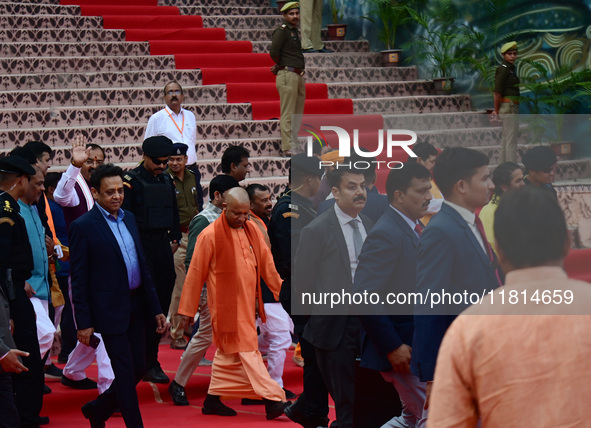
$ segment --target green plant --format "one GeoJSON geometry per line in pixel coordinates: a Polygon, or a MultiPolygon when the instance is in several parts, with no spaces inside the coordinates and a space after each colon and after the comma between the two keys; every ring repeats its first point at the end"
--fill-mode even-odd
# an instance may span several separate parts
{"type": "Polygon", "coordinates": [[[378,38],[385,46],[387,51],[394,48],[398,28],[409,19],[409,10],[410,0],[367,0],[370,7],[369,15],[361,17],[368,20],[378,27],[378,38]]]}
{"type": "Polygon", "coordinates": [[[412,20],[418,24],[421,33],[412,40],[404,44],[403,48],[414,52],[407,60],[415,60],[425,63],[428,70],[432,77],[448,78],[469,68],[474,54],[472,43],[474,32],[471,27],[458,23],[458,14],[451,0],[438,0],[434,2],[430,2],[426,12],[419,12],[410,8],[407,9],[412,20]]]}
{"type": "Polygon", "coordinates": [[[329,0],[329,4],[331,11],[331,15],[333,23],[333,24],[337,24],[341,23],[343,18],[344,12],[337,4],[337,0],[329,0]]]}

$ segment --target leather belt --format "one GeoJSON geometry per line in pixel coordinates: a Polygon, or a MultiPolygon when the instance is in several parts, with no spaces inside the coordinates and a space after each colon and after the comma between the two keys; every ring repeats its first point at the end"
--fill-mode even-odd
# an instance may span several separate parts
{"type": "Polygon", "coordinates": [[[305,72],[305,70],[303,69],[293,67],[285,66],[281,68],[281,69],[296,73],[297,74],[301,76],[303,76],[305,72]]]}
{"type": "Polygon", "coordinates": [[[189,231],[189,227],[187,226],[181,226],[180,229],[181,232],[184,233],[188,233],[189,231]]]}
{"type": "Polygon", "coordinates": [[[519,102],[512,99],[511,98],[503,97],[500,102],[503,103],[512,103],[516,105],[519,105],[519,102]]]}

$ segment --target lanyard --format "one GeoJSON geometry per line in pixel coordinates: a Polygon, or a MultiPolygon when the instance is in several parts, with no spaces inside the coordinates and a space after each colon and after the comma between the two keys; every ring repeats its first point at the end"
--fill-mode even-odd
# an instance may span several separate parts
{"type": "MultiPolygon", "coordinates": [[[[184,117],[184,113],[183,116],[182,126],[183,127],[179,128],[175,120],[172,116],[170,112],[167,110],[166,110],[171,120],[172,120],[180,134],[183,135],[185,118],[184,117]]],[[[182,110],[181,111],[182,113],[182,110]]]]}

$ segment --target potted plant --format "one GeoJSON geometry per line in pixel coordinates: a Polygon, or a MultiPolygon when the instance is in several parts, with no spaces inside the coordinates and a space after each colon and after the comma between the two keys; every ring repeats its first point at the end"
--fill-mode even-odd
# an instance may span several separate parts
{"type": "Polygon", "coordinates": [[[414,52],[407,60],[416,60],[425,64],[433,79],[436,95],[449,94],[453,91],[454,75],[468,69],[470,65],[473,54],[471,43],[472,29],[466,25],[457,23],[457,12],[450,0],[439,0],[429,3],[428,14],[408,8],[411,19],[418,24],[421,33],[403,45],[403,49],[408,49],[414,52]]]}
{"type": "Polygon", "coordinates": [[[562,159],[569,159],[572,155],[573,142],[564,140],[564,123],[565,115],[577,113],[582,105],[581,98],[588,94],[580,91],[581,82],[589,82],[591,78],[591,70],[573,71],[572,66],[562,66],[552,72],[548,71],[544,64],[530,60],[523,60],[524,67],[528,69],[528,78],[524,79],[523,91],[528,96],[520,96],[519,101],[529,105],[533,115],[542,115],[546,114],[553,115],[552,120],[555,131],[555,141],[551,143],[552,150],[562,159]]]}
{"type": "Polygon", "coordinates": [[[285,4],[286,4],[288,0],[276,0],[276,3],[278,11],[281,13],[281,10],[285,4]]]}
{"type": "Polygon", "coordinates": [[[347,24],[342,23],[343,15],[344,13],[341,7],[344,4],[341,3],[340,7],[337,3],[338,0],[329,0],[329,5],[331,10],[332,24],[327,24],[328,32],[328,40],[343,40],[345,37],[347,24]]]}
{"type": "Polygon", "coordinates": [[[378,38],[384,45],[386,49],[381,51],[383,66],[398,66],[401,61],[401,49],[395,49],[396,36],[398,28],[409,19],[408,7],[412,0],[367,0],[370,7],[370,15],[361,17],[368,20],[378,27],[378,38]]]}

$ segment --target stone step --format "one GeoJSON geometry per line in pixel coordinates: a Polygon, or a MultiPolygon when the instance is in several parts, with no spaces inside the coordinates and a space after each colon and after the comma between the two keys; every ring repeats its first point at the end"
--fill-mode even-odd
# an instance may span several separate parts
{"type": "MultiPolygon", "coordinates": [[[[369,52],[370,50],[369,41],[354,41],[344,40],[342,41],[324,41],[325,48],[333,50],[336,52],[344,53],[345,52],[369,52]]],[[[253,41],[252,44],[254,53],[266,53],[270,52],[271,40],[267,41],[253,41]]]]}
{"type": "MultiPolygon", "coordinates": [[[[236,0],[200,0],[199,3],[201,6],[208,7],[212,6],[227,7],[234,7],[236,4],[236,0]]],[[[176,7],[195,6],[195,0],[159,0],[158,3],[159,5],[168,6],[178,6],[176,7]]],[[[269,0],[241,0],[240,5],[244,7],[258,7],[269,6],[269,0]]]]}
{"type": "Polygon", "coordinates": [[[433,91],[433,83],[430,81],[407,81],[403,82],[351,82],[327,83],[329,98],[367,98],[390,97],[400,97],[414,95],[430,95],[433,91]]]}
{"type": "MultiPolygon", "coordinates": [[[[150,116],[163,108],[164,104],[161,104],[146,104],[139,106],[103,106],[99,107],[85,106],[41,108],[16,108],[0,110],[0,125],[7,129],[43,127],[50,128],[67,128],[71,126],[85,127],[87,128],[99,125],[113,125],[135,124],[146,125],[150,116]]],[[[246,121],[252,118],[251,105],[246,103],[229,104],[225,103],[198,103],[196,104],[184,104],[184,107],[195,114],[197,121],[229,120],[246,121]]]]}
{"type": "Polygon", "coordinates": [[[0,28],[9,29],[9,28],[28,29],[34,29],[51,28],[55,29],[62,28],[94,29],[103,27],[103,21],[102,17],[84,17],[78,16],[56,15],[0,15],[0,28]]]}
{"type": "Polygon", "coordinates": [[[106,42],[125,41],[125,30],[105,30],[100,28],[90,29],[65,28],[53,29],[38,29],[0,28],[0,41],[5,42],[94,42],[106,42]]]}
{"type": "Polygon", "coordinates": [[[0,57],[32,57],[36,58],[41,57],[98,57],[121,56],[145,56],[150,55],[150,45],[146,42],[90,42],[86,43],[74,42],[56,42],[34,43],[27,42],[23,43],[0,43],[0,57]]]}
{"type": "Polygon", "coordinates": [[[93,73],[59,73],[4,75],[0,75],[0,90],[30,90],[63,89],[96,88],[104,87],[119,88],[148,87],[161,88],[170,81],[177,80],[182,86],[201,84],[201,70],[147,70],[145,71],[103,72],[93,73]]]}
{"type": "MultiPolygon", "coordinates": [[[[51,89],[67,89],[109,87],[127,88],[152,86],[156,88],[164,86],[168,81],[175,80],[184,85],[200,85],[202,76],[200,69],[192,70],[179,70],[170,69],[166,70],[124,71],[110,72],[92,72],[21,74],[11,74],[0,75],[0,90],[9,90],[13,89],[26,90],[51,89]]],[[[306,70],[306,79],[308,83],[353,82],[388,82],[416,80],[416,67],[353,68],[325,67],[313,67],[306,70]]],[[[269,70],[264,66],[263,70],[266,74],[269,70]]]]}
{"type": "MultiPolygon", "coordinates": [[[[146,88],[96,88],[84,89],[21,91],[0,91],[0,105],[4,108],[9,108],[77,106],[137,105],[162,102],[162,88],[144,87],[146,88]]],[[[184,88],[185,97],[189,100],[193,99],[209,103],[226,102],[226,90],[224,85],[210,85],[206,86],[188,86],[184,88]]]]}
{"type": "MultiPolygon", "coordinates": [[[[38,0],[32,1],[34,0],[30,0],[28,1],[24,1],[21,3],[40,4],[51,5],[55,5],[59,2],[55,0],[38,0]]],[[[14,0],[0,0],[0,3],[14,3],[14,0]]]]}
{"type": "Polygon", "coordinates": [[[378,112],[382,114],[421,113],[463,112],[472,110],[470,96],[466,94],[455,94],[457,95],[443,96],[432,95],[424,96],[387,97],[381,98],[359,98],[353,100],[354,114],[374,114],[378,112]]]}
{"type": "Polygon", "coordinates": [[[282,24],[284,18],[280,15],[257,15],[249,14],[245,16],[222,15],[210,16],[203,16],[203,27],[219,27],[235,29],[264,29],[266,28],[272,30],[282,24]]]}
{"type": "Polygon", "coordinates": [[[407,129],[415,131],[422,131],[435,129],[439,130],[478,127],[483,128],[490,126],[489,117],[484,111],[468,111],[466,112],[438,113],[406,114],[398,114],[394,115],[390,114],[384,115],[384,127],[388,129],[407,129]]]}
{"type": "Polygon", "coordinates": [[[255,28],[237,29],[229,27],[226,30],[226,39],[233,41],[245,40],[256,41],[267,41],[271,40],[273,29],[271,28],[255,28]]]}
{"type": "MultiPolygon", "coordinates": [[[[182,15],[190,15],[213,16],[219,15],[232,16],[259,15],[273,15],[278,13],[275,7],[266,6],[238,6],[233,5],[227,6],[222,6],[215,4],[217,5],[203,6],[178,6],[179,10],[182,15]]],[[[244,3],[240,2],[241,5],[244,3]]]]}
{"type": "Polygon", "coordinates": [[[0,60],[0,74],[18,74],[33,73],[37,74],[54,73],[83,72],[89,73],[125,71],[175,69],[174,56],[144,56],[122,57],[59,57],[20,58],[16,57],[8,58],[4,58],[0,60]]]}
{"type": "Polygon", "coordinates": [[[54,4],[39,4],[9,1],[4,2],[0,2],[0,13],[4,15],[80,15],[80,8],[77,6],[66,6],[54,4]]]}
{"type": "Polygon", "coordinates": [[[341,67],[345,68],[352,67],[381,67],[381,56],[379,53],[369,52],[362,52],[350,53],[346,53],[334,53],[330,54],[320,53],[313,53],[305,54],[306,67],[341,67]]]}

